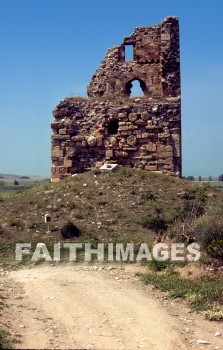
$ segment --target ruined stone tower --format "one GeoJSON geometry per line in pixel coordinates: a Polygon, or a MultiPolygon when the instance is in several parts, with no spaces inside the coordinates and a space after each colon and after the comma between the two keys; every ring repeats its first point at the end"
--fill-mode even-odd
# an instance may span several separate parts
{"type": "Polygon", "coordinates": [[[122,44],[109,49],[106,56],[93,76],[87,90],[88,98],[75,97],[63,99],[53,112],[55,119],[52,125],[53,132],[52,139],[52,181],[57,181],[78,172],[99,167],[105,163],[117,163],[121,165],[153,171],[175,176],[181,176],[181,110],[180,75],[179,23],[176,17],[167,17],[158,25],[146,27],[137,27],[131,36],[125,37],[122,44]],[[132,83],[135,79],[139,82],[143,93],[143,97],[131,97],[132,83]],[[132,60],[126,60],[126,46],[131,46],[133,51],[132,60]]]}

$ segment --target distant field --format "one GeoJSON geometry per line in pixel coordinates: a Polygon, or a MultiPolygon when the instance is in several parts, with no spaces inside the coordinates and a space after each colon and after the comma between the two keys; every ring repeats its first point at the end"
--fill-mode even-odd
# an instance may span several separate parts
{"type": "Polygon", "coordinates": [[[222,188],[223,190],[223,181],[212,181],[208,183],[210,184],[210,185],[215,187],[222,188]]]}
{"type": "Polygon", "coordinates": [[[223,190],[223,181],[202,181],[204,180],[200,181],[196,180],[197,181],[192,181],[196,183],[201,183],[210,185],[211,187],[215,187],[220,189],[223,190]]]}
{"type": "Polygon", "coordinates": [[[1,178],[0,181],[0,196],[4,198],[9,196],[15,193],[15,192],[24,190],[29,189],[34,187],[42,182],[49,182],[49,179],[48,179],[41,177],[32,177],[28,179],[23,179],[17,178],[19,179],[11,178],[1,178]],[[16,180],[18,184],[15,184],[15,180],[16,180]]]}

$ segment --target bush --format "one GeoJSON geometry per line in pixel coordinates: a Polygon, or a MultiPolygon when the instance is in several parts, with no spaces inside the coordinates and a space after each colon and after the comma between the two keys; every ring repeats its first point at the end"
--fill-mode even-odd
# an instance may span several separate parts
{"type": "Polygon", "coordinates": [[[159,274],[155,272],[151,272],[146,274],[144,278],[146,284],[152,284],[156,288],[160,289],[161,291],[165,291],[169,292],[169,296],[173,298],[182,298],[186,300],[189,305],[193,310],[202,311],[206,312],[206,317],[213,320],[222,320],[223,315],[222,308],[222,297],[223,279],[218,277],[201,276],[195,279],[190,278],[182,277],[177,273],[172,272],[167,270],[166,268],[166,272],[159,274]],[[220,312],[213,314],[213,305],[220,305],[220,312]]]}
{"type": "Polygon", "coordinates": [[[214,303],[212,307],[213,308],[211,308],[204,313],[206,318],[211,321],[215,321],[220,322],[218,321],[223,321],[223,313],[222,306],[216,303],[214,303]]]}
{"type": "Polygon", "coordinates": [[[202,246],[205,250],[213,243],[211,242],[222,240],[223,238],[223,217],[220,217],[222,216],[215,214],[217,215],[209,216],[205,216],[200,218],[195,221],[192,227],[192,229],[194,233],[195,238],[202,246]]]}
{"type": "Polygon", "coordinates": [[[148,266],[150,270],[156,272],[164,270],[169,266],[169,261],[159,261],[155,259],[150,261],[149,261],[147,266],[148,266]]]}
{"type": "Polygon", "coordinates": [[[223,239],[219,240],[213,240],[207,247],[207,252],[212,258],[219,259],[223,259],[223,239]]]}
{"type": "Polygon", "coordinates": [[[168,225],[165,219],[157,217],[143,217],[141,221],[142,226],[152,230],[156,232],[165,231],[167,229],[168,225]]]}
{"type": "Polygon", "coordinates": [[[206,188],[203,186],[195,189],[190,189],[183,193],[183,195],[184,201],[182,206],[177,208],[176,213],[176,218],[174,219],[178,219],[182,220],[185,219],[189,220],[193,218],[194,219],[205,214],[205,209],[207,198],[206,192],[206,188]]]}
{"type": "Polygon", "coordinates": [[[81,235],[81,232],[78,227],[71,222],[69,222],[63,226],[60,230],[60,232],[63,238],[67,238],[78,237],[81,235]]]}
{"type": "Polygon", "coordinates": [[[21,219],[13,219],[9,220],[9,223],[11,227],[23,228],[24,226],[24,224],[21,219]]]}
{"type": "Polygon", "coordinates": [[[149,201],[154,201],[156,200],[156,196],[151,192],[153,191],[148,191],[150,190],[146,191],[142,196],[142,199],[149,201]]]}

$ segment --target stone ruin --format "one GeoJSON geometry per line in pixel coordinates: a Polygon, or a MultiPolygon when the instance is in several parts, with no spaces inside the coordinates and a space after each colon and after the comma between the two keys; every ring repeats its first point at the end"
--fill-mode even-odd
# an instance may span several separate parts
{"type": "Polygon", "coordinates": [[[179,22],[176,17],[167,17],[158,25],[136,28],[131,36],[125,37],[122,44],[109,49],[106,56],[93,76],[87,89],[88,98],[74,97],[63,99],[53,112],[55,120],[52,124],[52,181],[58,181],[72,175],[89,169],[98,168],[107,163],[116,163],[120,165],[152,171],[174,176],[181,176],[181,112],[179,22]],[[139,97],[131,97],[132,82],[136,80],[139,82],[143,95],[139,97]],[[133,52],[133,58],[127,59],[126,52],[130,47],[133,52]]]}

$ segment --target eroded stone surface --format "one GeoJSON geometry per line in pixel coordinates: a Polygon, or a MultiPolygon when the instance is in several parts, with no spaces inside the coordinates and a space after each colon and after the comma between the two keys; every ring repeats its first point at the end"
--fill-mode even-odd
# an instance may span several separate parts
{"type": "Polygon", "coordinates": [[[149,171],[156,171],[175,176],[181,176],[181,111],[180,76],[179,23],[176,17],[168,17],[159,25],[147,27],[137,27],[131,36],[124,38],[122,45],[111,48],[93,76],[88,88],[88,98],[84,99],[79,97],[67,98],[59,103],[53,113],[55,119],[52,125],[53,132],[52,139],[52,180],[56,181],[89,168],[98,168],[106,162],[145,169],[149,171]],[[130,97],[133,80],[138,80],[143,92],[143,97],[130,97]],[[133,45],[133,61],[125,61],[125,45],[133,45]]]}

